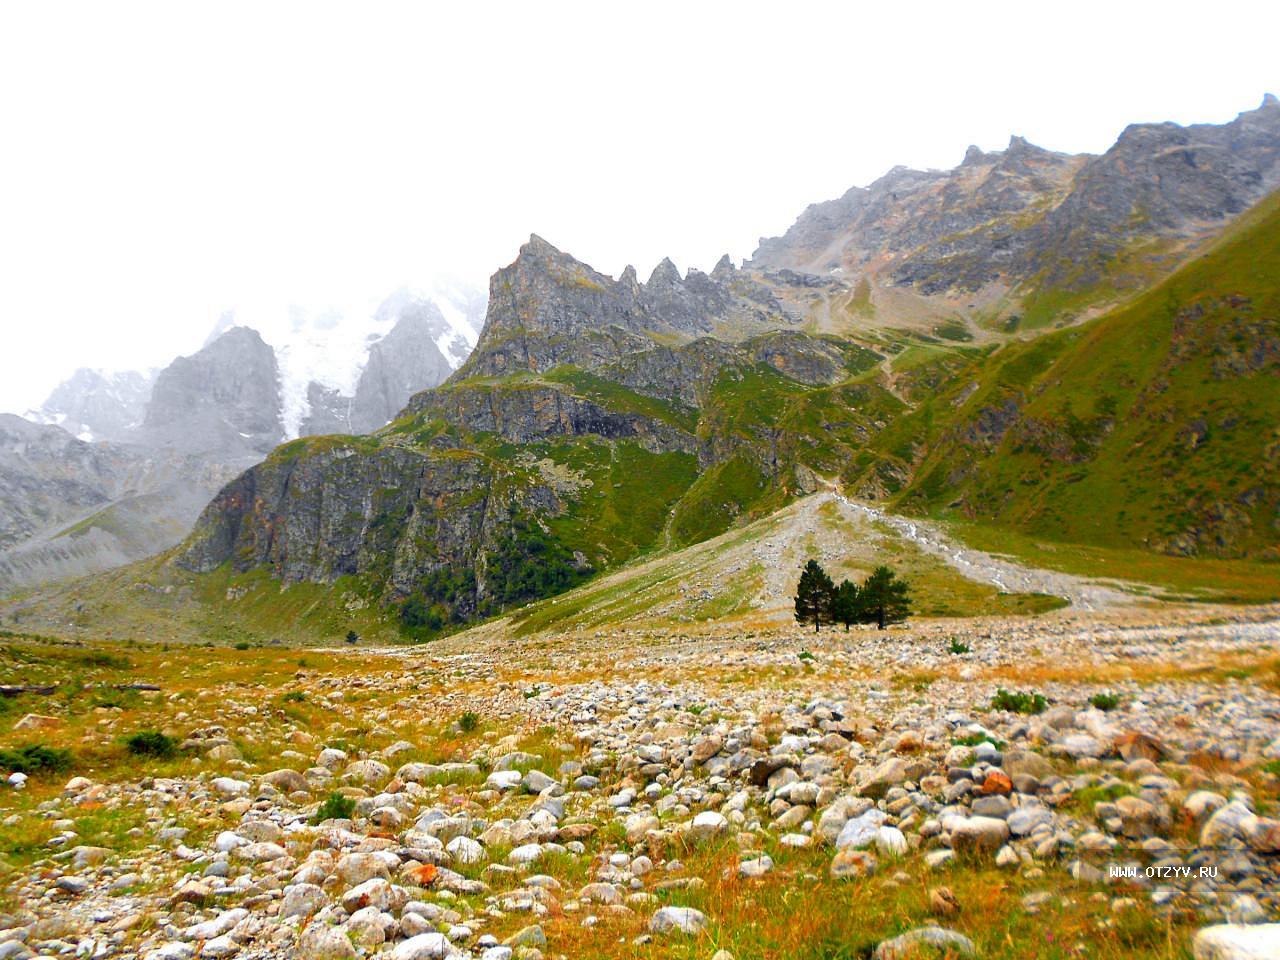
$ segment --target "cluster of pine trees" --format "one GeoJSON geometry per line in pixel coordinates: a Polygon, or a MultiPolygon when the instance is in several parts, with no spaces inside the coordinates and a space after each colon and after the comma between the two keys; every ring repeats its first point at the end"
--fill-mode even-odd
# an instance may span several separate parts
{"type": "Polygon", "coordinates": [[[802,624],[812,623],[817,632],[823,623],[843,623],[846,629],[853,623],[875,623],[881,631],[889,624],[905,621],[910,614],[910,586],[888,566],[878,566],[860,586],[847,579],[837,585],[816,560],[810,559],[802,571],[795,599],[795,619],[802,624]]]}

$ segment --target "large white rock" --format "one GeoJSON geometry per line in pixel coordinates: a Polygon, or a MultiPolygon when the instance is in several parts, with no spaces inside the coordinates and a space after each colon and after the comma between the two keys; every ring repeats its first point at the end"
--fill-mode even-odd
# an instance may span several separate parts
{"type": "Polygon", "coordinates": [[[485,782],[485,788],[494,789],[504,792],[516,789],[520,786],[523,776],[518,770],[507,770],[505,771],[495,771],[488,776],[485,782]]]}
{"type": "Polygon", "coordinates": [[[846,822],[836,838],[835,844],[838,850],[853,849],[863,849],[875,843],[881,826],[887,818],[885,813],[875,808],[871,808],[860,815],[846,822]]]}
{"type": "Polygon", "coordinates": [[[1233,801],[1217,810],[1206,822],[1201,832],[1199,844],[1203,847],[1212,847],[1225,845],[1234,840],[1244,840],[1252,831],[1257,820],[1256,815],[1240,801],[1233,801]]]}
{"type": "Polygon", "coordinates": [[[706,928],[707,922],[705,915],[696,909],[684,907],[662,907],[652,917],[649,924],[649,930],[654,933],[665,934],[678,932],[692,935],[700,932],[706,928]]]}
{"type": "Polygon", "coordinates": [[[484,846],[469,837],[461,836],[456,836],[447,844],[446,849],[455,862],[461,864],[471,864],[482,862],[485,858],[484,846]]]}
{"type": "Polygon", "coordinates": [[[532,843],[516,847],[508,854],[508,862],[514,865],[530,864],[536,861],[542,856],[543,850],[541,845],[536,843],[532,843]]]}
{"type": "Polygon", "coordinates": [[[297,956],[302,960],[352,960],[356,955],[356,949],[344,931],[321,923],[310,923],[302,933],[298,942],[297,956]]]}
{"type": "Polygon", "coordinates": [[[294,916],[309,916],[316,913],[328,903],[328,897],[319,886],[309,883],[297,883],[285,887],[279,915],[283,918],[294,916]]]}
{"type": "Polygon", "coordinates": [[[228,798],[247,796],[251,787],[248,782],[229,777],[218,777],[211,781],[211,785],[216,793],[221,797],[228,798]]]}
{"type": "Polygon", "coordinates": [[[724,816],[716,811],[707,810],[697,814],[694,818],[688,832],[691,838],[697,841],[708,840],[720,835],[728,830],[728,821],[724,816]]]}
{"type": "Polygon", "coordinates": [[[183,933],[183,939],[201,941],[210,940],[227,933],[248,916],[250,912],[244,908],[235,908],[222,912],[211,920],[188,927],[183,933]]]}
{"type": "Polygon", "coordinates": [[[438,960],[454,955],[455,949],[443,933],[430,932],[417,935],[398,944],[390,953],[392,960],[438,960]]]}
{"type": "Polygon", "coordinates": [[[1275,960],[1280,957],[1280,923],[1249,925],[1226,924],[1203,928],[1196,935],[1193,942],[1193,954],[1196,960],[1275,960]]]}

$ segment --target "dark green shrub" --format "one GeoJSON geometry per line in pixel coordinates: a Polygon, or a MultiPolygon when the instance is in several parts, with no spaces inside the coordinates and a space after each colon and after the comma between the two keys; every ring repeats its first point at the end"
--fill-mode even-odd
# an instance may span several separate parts
{"type": "Polygon", "coordinates": [[[1092,696],[1088,702],[1097,709],[1104,711],[1109,711],[1115,709],[1119,704],[1119,699],[1118,695],[1108,692],[1101,692],[1092,696]]]}
{"type": "Polygon", "coordinates": [[[970,646],[954,638],[950,641],[949,652],[954,655],[966,654],[972,651],[970,646]]]}
{"type": "Polygon", "coordinates": [[[321,805],[311,820],[312,824],[317,825],[327,820],[334,819],[350,819],[354,813],[356,804],[355,800],[335,792],[329,795],[321,805]]]}
{"type": "Polygon", "coordinates": [[[1039,714],[1047,708],[1047,700],[1043,695],[1037,692],[1013,692],[1000,688],[991,703],[991,709],[1002,710],[1023,714],[1039,714]]]}
{"type": "Polygon", "coordinates": [[[251,645],[246,641],[239,641],[234,644],[234,649],[238,651],[244,651],[249,650],[251,645]]]}
{"type": "Polygon", "coordinates": [[[305,693],[296,690],[287,692],[281,696],[282,701],[288,703],[298,703],[307,701],[305,693]]]}
{"type": "Polygon", "coordinates": [[[156,731],[141,731],[128,736],[125,740],[125,745],[129,753],[135,756],[143,756],[163,758],[172,757],[177,751],[177,741],[163,733],[156,731]]]}
{"type": "Polygon", "coordinates": [[[346,642],[349,644],[356,644],[360,638],[358,634],[355,630],[349,630],[346,635],[346,642]]]}
{"type": "Polygon", "coordinates": [[[9,772],[19,772],[29,775],[58,772],[67,769],[71,763],[71,753],[68,749],[52,747],[42,744],[30,744],[10,749],[0,749],[0,769],[9,772]]]}
{"type": "Polygon", "coordinates": [[[459,728],[465,733],[470,733],[475,731],[478,727],[480,723],[480,715],[473,711],[466,711],[459,717],[459,728]]]}

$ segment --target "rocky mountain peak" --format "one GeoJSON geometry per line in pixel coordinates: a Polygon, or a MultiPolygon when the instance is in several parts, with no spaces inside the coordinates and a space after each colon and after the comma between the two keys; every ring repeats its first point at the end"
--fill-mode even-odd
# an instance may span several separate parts
{"type": "Polygon", "coordinates": [[[246,327],[232,327],[192,356],[178,358],[157,376],[143,427],[147,439],[156,445],[189,451],[228,450],[268,451],[283,439],[279,374],[275,353],[256,331],[246,327]]]}
{"type": "Polygon", "coordinates": [[[516,262],[536,260],[548,260],[562,258],[567,256],[551,243],[535,233],[531,233],[528,241],[520,247],[519,254],[516,262]]]}
{"type": "Polygon", "coordinates": [[[38,411],[32,411],[28,416],[37,422],[56,425],[83,440],[112,439],[126,439],[142,422],[151,391],[154,374],[135,371],[109,372],[86,368],[81,368],[55,388],[38,411]]]}
{"type": "Polygon", "coordinates": [[[424,387],[442,383],[453,371],[438,344],[443,331],[447,331],[447,323],[438,306],[430,301],[418,301],[405,306],[390,333],[370,346],[367,364],[361,374],[351,407],[351,430],[357,433],[368,433],[380,428],[394,418],[413,395],[424,387]]]}
{"type": "Polygon", "coordinates": [[[565,363],[591,368],[631,352],[653,347],[653,334],[683,338],[702,336],[721,325],[777,326],[791,321],[766,285],[736,281],[736,272],[726,255],[711,275],[692,269],[684,278],[669,257],[661,261],[644,284],[638,283],[635,267],[627,266],[617,282],[534,235],[521,249],[515,261],[492,276],[486,324],[471,358],[456,374],[457,380],[526,370],[540,372],[565,363]]]}
{"type": "Polygon", "coordinates": [[[730,279],[736,274],[737,270],[728,254],[724,254],[716,263],[711,272],[711,277],[716,280],[721,281],[726,281],[730,279]]]}
{"type": "Polygon", "coordinates": [[[865,189],[853,188],[838,199],[809,206],[783,237],[763,238],[750,264],[755,269],[788,269],[823,275],[835,269],[881,273],[887,283],[927,296],[998,287],[1031,295],[1032,288],[1112,291],[1119,279],[1106,273],[1118,255],[1158,239],[1180,246],[1207,235],[1280,184],[1280,105],[1270,96],[1258,107],[1223,125],[1133,124],[1103,156],[1067,155],[1043,149],[1016,135],[1003,152],[987,154],[973,146],[955,171],[916,171],[897,166],[865,189]],[[991,172],[975,179],[973,168],[990,163],[991,172]]]}
{"type": "Polygon", "coordinates": [[[680,271],[668,257],[664,257],[656,266],[652,272],[646,286],[657,284],[667,286],[681,283],[680,271]]]}

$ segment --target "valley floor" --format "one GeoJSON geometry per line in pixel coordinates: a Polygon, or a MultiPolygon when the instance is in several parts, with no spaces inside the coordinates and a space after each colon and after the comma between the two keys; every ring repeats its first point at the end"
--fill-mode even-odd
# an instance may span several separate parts
{"type": "Polygon", "coordinates": [[[0,956],[347,958],[384,953],[396,960],[442,956],[758,958],[907,957],[934,940],[952,957],[1209,957],[1208,939],[1261,939],[1277,950],[1280,888],[1280,607],[1167,606],[1061,610],[1044,616],[922,620],[893,630],[809,631],[771,619],[514,633],[494,625],[419,648],[318,650],[73,643],[14,637],[0,644],[0,683],[53,684],[56,692],[0,698],[0,745],[42,744],[69,750],[68,767],[33,774],[22,789],[0,785],[0,956]],[[124,738],[149,729],[175,738],[172,756],[131,753],[124,738]],[[1029,696],[992,702],[1001,689],[1029,696]],[[119,690],[142,680],[159,690],[119,690]]]}

